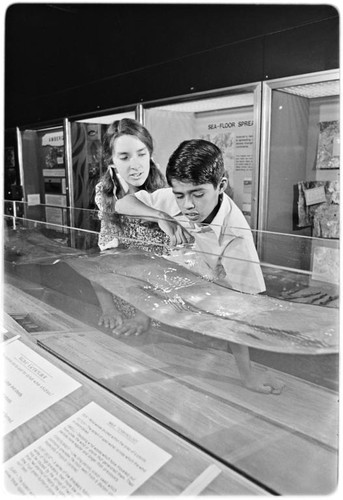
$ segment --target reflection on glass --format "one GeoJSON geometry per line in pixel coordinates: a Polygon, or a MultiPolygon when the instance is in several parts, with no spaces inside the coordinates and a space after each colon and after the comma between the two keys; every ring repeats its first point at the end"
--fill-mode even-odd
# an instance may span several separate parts
{"type": "Polygon", "coordinates": [[[72,166],[72,195],[70,205],[77,210],[71,214],[75,219],[70,219],[76,227],[92,230],[98,230],[93,218],[88,218],[87,213],[82,209],[95,209],[96,205],[95,200],[96,186],[102,176],[106,170],[107,166],[104,161],[103,142],[104,136],[109,124],[116,120],[135,117],[135,111],[126,111],[128,112],[112,114],[70,122],[72,166]]]}
{"type": "Polygon", "coordinates": [[[63,207],[67,207],[67,178],[66,163],[64,155],[64,132],[62,126],[43,129],[26,129],[21,132],[23,182],[25,198],[28,204],[24,205],[26,218],[35,218],[40,217],[41,211],[40,204],[47,205],[45,209],[45,220],[56,224],[62,226],[68,223],[67,218],[67,212],[63,207]]]}
{"type": "MultiPolygon", "coordinates": [[[[79,241],[82,229],[66,228],[65,238],[44,223],[20,220],[16,230],[12,229],[11,218],[6,218],[5,265],[5,310],[46,348],[111,391],[231,467],[270,492],[282,494],[324,494],[332,491],[336,484],[337,450],[337,301],[313,301],[313,286],[324,289],[333,283],[318,280],[312,270],[291,268],[261,261],[268,293],[253,295],[233,291],[200,272],[196,266],[203,258],[191,245],[169,249],[167,240],[155,248],[153,240],[130,238],[132,219],[121,216],[122,234],[116,248],[100,252],[95,241],[88,249],[69,246],[69,241],[79,241]],[[141,310],[153,319],[147,331],[137,336],[116,335],[115,331],[98,325],[100,310],[92,285],[95,280],[135,310],[141,310]],[[256,378],[267,371],[285,386],[280,395],[257,393],[243,386],[228,342],[248,345],[256,378]]],[[[265,241],[270,237],[273,245],[283,245],[288,235],[255,235],[265,241]]],[[[158,231],[158,220],[146,222],[148,230],[158,231]]]]}
{"type": "MultiPolygon", "coordinates": [[[[316,240],[299,240],[298,251],[294,251],[292,247],[296,239],[288,239],[276,252],[274,243],[263,242],[261,246],[263,260],[271,261],[280,266],[293,252],[293,263],[290,267],[306,269],[312,273],[319,261],[324,262],[326,257],[332,264],[332,271],[330,279],[337,281],[337,258],[334,241],[339,239],[339,80],[323,80],[319,82],[311,81],[310,75],[307,83],[287,85],[287,78],[283,84],[272,84],[271,101],[270,145],[267,189],[263,196],[266,202],[263,226],[267,231],[305,236],[315,236],[316,240]]],[[[328,277],[328,266],[324,266],[328,277]]]]}

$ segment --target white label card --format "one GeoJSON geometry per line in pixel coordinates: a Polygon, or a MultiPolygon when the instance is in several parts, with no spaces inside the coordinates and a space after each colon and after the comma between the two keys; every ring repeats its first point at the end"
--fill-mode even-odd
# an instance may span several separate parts
{"type": "Polygon", "coordinates": [[[62,371],[19,340],[16,340],[4,346],[1,350],[4,360],[3,403],[3,423],[2,428],[5,434],[10,432],[39,413],[81,386],[81,384],[62,371]]]}
{"type": "Polygon", "coordinates": [[[319,186],[317,187],[304,190],[306,205],[309,206],[315,204],[326,202],[326,198],[324,186],[319,186]]]}
{"type": "Polygon", "coordinates": [[[28,206],[40,205],[40,194],[28,194],[27,196],[27,200],[28,206]]]}
{"type": "Polygon", "coordinates": [[[57,495],[130,495],[170,459],[171,455],[163,450],[94,402],[91,402],[64,422],[9,460],[4,465],[5,484],[7,491],[13,494],[30,495],[52,494],[57,495]]]}

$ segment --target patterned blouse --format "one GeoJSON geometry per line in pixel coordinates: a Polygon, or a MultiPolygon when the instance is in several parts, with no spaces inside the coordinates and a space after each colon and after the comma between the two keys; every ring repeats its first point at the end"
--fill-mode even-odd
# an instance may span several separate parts
{"type": "MultiPolygon", "coordinates": [[[[98,245],[101,250],[118,247],[123,248],[139,248],[143,250],[152,252],[159,255],[164,255],[169,254],[169,237],[161,230],[156,222],[145,222],[136,218],[120,215],[115,213],[106,206],[105,197],[102,190],[102,185],[100,181],[96,187],[95,202],[99,210],[98,215],[101,222],[101,226],[98,241],[98,245]]],[[[120,298],[113,296],[114,305],[119,310],[121,314],[127,318],[134,317],[136,310],[132,305],[120,298]]]]}

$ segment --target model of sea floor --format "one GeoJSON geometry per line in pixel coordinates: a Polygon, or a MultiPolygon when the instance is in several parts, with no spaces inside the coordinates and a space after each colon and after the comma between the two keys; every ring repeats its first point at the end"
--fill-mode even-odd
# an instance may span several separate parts
{"type": "Polygon", "coordinates": [[[62,256],[77,255],[85,255],[85,251],[72,248],[65,243],[62,243],[63,239],[61,235],[61,241],[56,241],[47,237],[38,230],[34,229],[19,228],[16,230],[12,230],[5,233],[4,256],[6,260],[15,263],[22,264],[45,263],[49,264],[54,260],[62,256]]]}
{"type": "Polygon", "coordinates": [[[238,292],[206,280],[182,266],[167,259],[142,250],[127,249],[123,250],[117,249],[95,256],[86,256],[64,257],[63,261],[67,263],[80,274],[127,301],[157,321],[182,329],[252,347],[276,352],[306,354],[324,354],[338,352],[338,313],[335,309],[285,301],[262,294],[252,295],[238,292]]]}
{"type": "Polygon", "coordinates": [[[38,231],[24,229],[12,232],[5,244],[5,259],[20,264],[33,263],[48,264],[67,259],[69,264],[82,275],[102,285],[116,295],[121,297],[160,322],[206,335],[269,351],[305,354],[322,354],[338,352],[338,313],[335,309],[298,303],[294,303],[262,295],[249,295],[236,292],[205,280],[200,276],[169,260],[143,251],[131,250],[117,250],[95,257],[85,256],[86,252],[74,249],[48,239],[38,231]]]}

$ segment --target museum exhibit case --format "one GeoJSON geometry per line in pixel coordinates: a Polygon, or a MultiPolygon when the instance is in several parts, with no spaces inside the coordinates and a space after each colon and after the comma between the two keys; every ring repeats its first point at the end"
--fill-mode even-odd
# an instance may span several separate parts
{"type": "MultiPolygon", "coordinates": [[[[338,71],[333,70],[323,72],[280,79],[263,83],[263,100],[261,130],[261,147],[259,217],[258,229],[319,238],[305,251],[299,251],[297,260],[309,271],[319,253],[324,257],[324,247],[328,248],[325,258],[331,261],[333,279],[338,283],[338,254],[333,250],[334,244],[329,244],[339,239],[340,193],[340,105],[339,98],[340,84],[338,71]],[[304,258],[309,259],[305,265],[304,258]]],[[[276,253],[265,244],[261,244],[267,259],[277,264],[283,260],[282,251],[289,251],[285,246],[276,253]]]]}
{"type": "MultiPolygon", "coordinates": [[[[222,89],[186,95],[164,100],[143,102],[124,108],[116,109],[100,114],[96,112],[88,116],[69,116],[64,119],[62,124],[44,127],[40,124],[27,128],[17,129],[21,183],[24,187],[23,200],[33,204],[53,205],[48,209],[50,219],[62,225],[68,224],[66,220],[61,222],[61,210],[56,208],[57,203],[67,203],[67,208],[93,209],[95,185],[104,170],[102,156],[102,140],[107,126],[115,120],[123,118],[133,118],[145,125],[153,137],[154,147],[154,160],[164,174],[168,159],[176,147],[185,139],[200,138],[214,142],[223,152],[225,166],[229,181],[227,192],[243,212],[248,222],[252,227],[257,228],[258,214],[259,153],[260,141],[261,99],[262,87],[261,82],[222,89]],[[42,137],[48,136],[55,131],[59,133],[64,149],[65,170],[59,172],[45,166],[41,167],[36,158],[47,154],[46,141],[42,144],[42,137]],[[53,196],[45,197],[44,186],[53,196]],[[31,170],[36,170],[31,176],[31,170]],[[41,171],[45,167],[42,177],[41,171]]],[[[70,225],[84,229],[97,230],[93,222],[85,219],[73,220],[73,211],[66,210],[70,225]]],[[[53,152],[57,156],[57,142],[53,152]]]]}
{"type": "Polygon", "coordinates": [[[68,198],[68,171],[66,166],[65,149],[65,141],[63,124],[42,128],[26,128],[22,131],[17,130],[19,166],[23,198],[27,202],[24,206],[26,218],[37,217],[37,211],[36,206],[45,205],[44,220],[61,226],[70,224],[66,207],[70,204],[68,198]]]}
{"type": "MultiPolygon", "coordinates": [[[[138,494],[329,494],[336,488],[338,460],[339,260],[339,72],[327,71],[138,104],[134,108],[114,110],[102,115],[68,117],[59,126],[35,127],[18,131],[19,161],[23,198],[6,200],[4,212],[4,310],[7,330],[34,344],[37,353],[43,354],[91,390],[91,398],[143,434],[160,447],[160,470],[134,492],[138,494]],[[260,262],[247,262],[235,247],[247,230],[212,228],[219,235],[232,240],[230,255],[219,258],[209,249],[199,249],[192,244],[171,248],[157,221],[112,215],[120,228],[116,247],[100,252],[98,245],[100,221],[94,202],[94,186],[104,170],[101,146],[103,134],[109,122],[124,117],[136,118],[148,128],[155,141],[154,159],[164,173],[171,151],[184,139],[201,138],[214,142],[222,149],[230,186],[228,192],[248,221],[260,262]],[[98,322],[103,314],[98,293],[101,288],[135,332],[137,311],[143,312],[146,330],[137,335],[120,334],[98,322]],[[262,268],[266,291],[258,294],[244,293],[227,288],[226,269],[244,269],[244,265],[262,268]],[[244,384],[235,346],[249,349],[254,384],[244,384]],[[167,463],[163,450],[174,458],[167,463]]],[[[34,445],[27,437],[35,427],[35,419],[5,436],[5,453],[11,464],[23,445],[34,445]]],[[[75,408],[68,399],[57,423],[53,411],[38,415],[39,427],[32,435],[41,438],[75,408]]],[[[198,241],[206,238],[207,226],[198,227],[191,233],[198,241]]],[[[109,479],[107,492],[113,493],[113,481],[109,479]]]]}
{"type": "Polygon", "coordinates": [[[229,182],[228,193],[242,211],[250,225],[256,229],[257,220],[258,172],[259,144],[260,145],[259,128],[261,109],[261,83],[248,84],[213,92],[184,96],[171,100],[147,103],[142,103],[144,123],[153,136],[155,143],[154,157],[161,170],[165,172],[169,157],[176,148],[182,141],[192,139],[204,139],[212,142],[220,148],[223,154],[224,164],[229,182]]]}
{"type": "MultiPolygon", "coordinates": [[[[252,229],[323,238],[337,238],[339,213],[339,76],[338,69],[314,73],[177,96],[172,98],[136,103],[128,107],[104,111],[87,116],[68,116],[62,123],[45,128],[39,125],[18,131],[19,167],[24,201],[30,204],[30,212],[35,211],[34,204],[46,204],[49,220],[64,225],[68,224],[74,227],[97,230],[93,220],[81,219],[72,220],[73,212],[65,211],[61,206],[83,209],[94,209],[94,192],[96,183],[104,170],[101,147],[104,131],[111,122],[124,117],[135,118],[147,127],[154,140],[154,160],[164,173],[170,154],[183,140],[200,138],[212,141],[222,149],[229,184],[227,192],[241,210],[252,229]],[[62,160],[62,153],[54,149],[55,160],[48,160],[52,155],[47,137],[51,134],[51,141],[55,140],[55,130],[63,135],[65,171],[51,166],[62,160]],[[43,163],[36,169],[40,156],[43,163]]],[[[260,251],[269,252],[268,245],[261,243],[260,251]]],[[[310,251],[308,269],[312,257],[310,251]]],[[[273,262],[278,263],[276,255],[273,262]]]]}
{"type": "MultiPolygon", "coordinates": [[[[119,112],[117,111],[113,113],[100,116],[90,117],[85,117],[74,119],[69,118],[65,120],[66,134],[69,145],[68,150],[70,169],[73,173],[73,196],[70,205],[72,207],[82,209],[91,209],[95,208],[94,200],[96,183],[105,170],[102,153],[103,136],[107,128],[113,121],[125,118],[135,119],[136,115],[134,108],[119,112]]],[[[85,226],[84,221],[75,219],[73,225],[77,227],[92,228],[85,226]]]]}
{"type": "Polygon", "coordinates": [[[94,199],[96,182],[104,172],[102,153],[102,147],[103,135],[108,125],[114,121],[126,117],[135,118],[136,114],[134,108],[123,112],[118,111],[98,117],[80,117],[76,120],[63,119],[63,122],[45,126],[39,125],[17,129],[17,143],[20,178],[19,183],[22,187],[21,199],[27,202],[21,206],[26,210],[25,216],[30,219],[31,217],[60,226],[69,226],[78,227],[90,230],[98,230],[93,218],[84,218],[88,212],[74,211],[71,207],[79,209],[95,209],[94,199]],[[45,211],[41,210],[40,205],[45,205],[45,211]]]}
{"type": "MultiPolygon", "coordinates": [[[[144,230],[139,238],[136,218],[114,215],[120,230],[116,247],[100,252],[96,232],[42,222],[37,215],[37,220],[7,215],[5,221],[4,309],[11,321],[33,339],[39,352],[47,353],[96,384],[106,395],[113,396],[124,409],[120,414],[125,422],[125,404],[129,420],[133,409],[163,432],[170,433],[168,452],[176,456],[182,446],[189,446],[241,480],[235,489],[229,481],[222,483],[221,494],[247,493],[247,483],[254,494],[329,494],[337,487],[338,422],[338,284],[332,279],[330,263],[314,252],[311,267],[297,258],[298,253],[316,247],[338,251],[338,240],[325,240],[312,236],[253,230],[254,240],[261,244],[260,263],[267,291],[259,294],[242,293],[228,288],[223,273],[228,266],[252,265],[259,266],[258,262],[247,263],[238,252],[220,258],[191,244],[171,248],[155,220],[138,220],[144,230]],[[137,335],[120,335],[98,323],[101,311],[96,290],[99,286],[108,293],[124,317],[130,320],[140,311],[151,319],[145,331],[137,335]],[[255,381],[264,380],[264,393],[244,385],[233,354],[237,345],[248,347],[255,381]],[[263,249],[264,243],[271,249],[286,248],[277,264],[263,249]]],[[[236,242],[245,237],[242,228],[230,228],[230,234],[236,242]]],[[[198,238],[209,229],[204,224],[193,237],[198,238]]],[[[187,477],[192,467],[191,457],[183,472],[187,477]]],[[[14,445],[9,434],[7,444],[9,449],[14,445]]],[[[17,207],[10,214],[25,212],[17,207]]],[[[163,479],[173,485],[173,476],[163,479]]],[[[89,216],[97,217],[94,209],[89,216]]]]}

